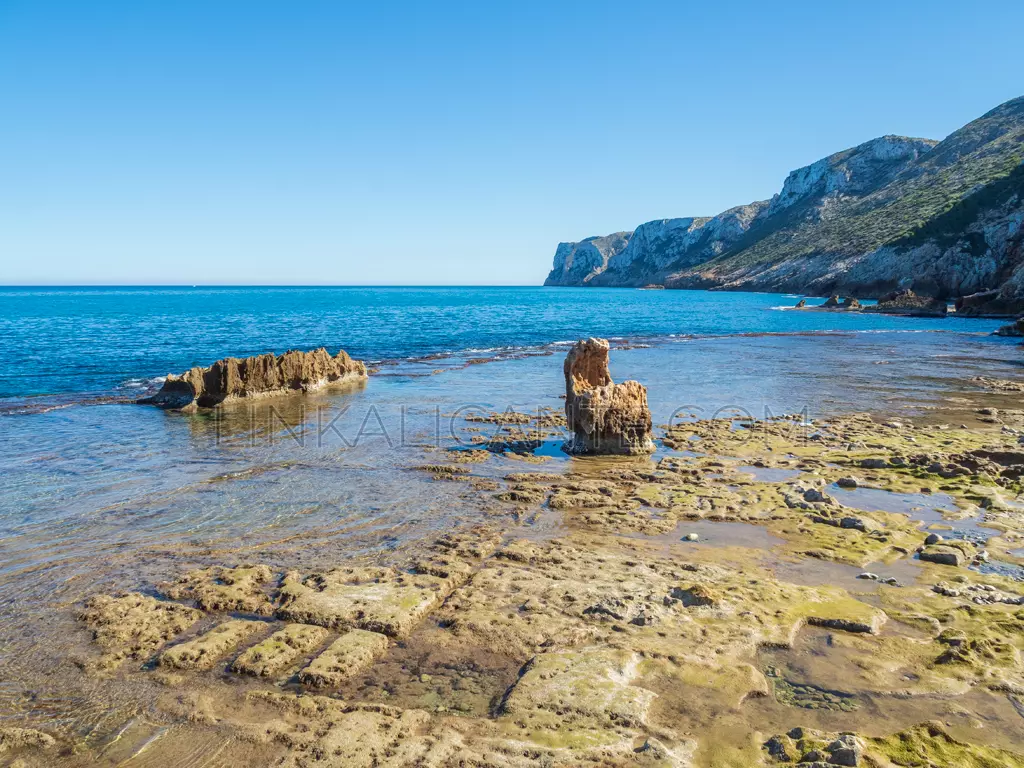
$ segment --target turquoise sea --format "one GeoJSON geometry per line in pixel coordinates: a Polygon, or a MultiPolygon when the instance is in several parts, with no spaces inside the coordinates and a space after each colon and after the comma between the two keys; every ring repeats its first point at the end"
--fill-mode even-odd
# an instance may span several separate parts
{"type": "MultiPolygon", "coordinates": [[[[368,529],[367,547],[380,545],[380,529],[441,525],[462,509],[450,491],[403,471],[428,446],[466,438],[457,421],[470,410],[562,408],[562,352],[573,339],[594,335],[615,339],[611,370],[616,379],[635,378],[647,385],[656,423],[690,414],[743,413],[758,417],[786,412],[817,416],[856,410],[924,415],[964,390],[977,391],[973,375],[1017,377],[1023,357],[1016,342],[990,335],[999,322],[959,318],[919,319],[845,313],[787,311],[799,296],[722,292],[552,288],[6,288],[0,293],[0,576],[27,567],[62,578],[62,569],[83,567],[118,540],[129,558],[151,541],[202,547],[214,539],[254,538],[331,527],[350,549],[368,529]],[[366,360],[375,371],[361,391],[275,401],[239,413],[186,416],[132,403],[165,375],[228,356],[322,346],[366,360]],[[307,430],[324,433],[315,440],[299,440],[307,430]]],[[[555,444],[542,448],[556,461],[564,461],[555,444]]]]}
{"type": "Polygon", "coordinates": [[[862,333],[937,331],[952,335],[988,333],[998,322],[962,319],[913,319],[866,315],[776,311],[795,302],[800,297],[769,294],[579,288],[377,287],[327,288],[263,287],[182,288],[178,287],[106,288],[0,288],[0,409],[19,405],[19,399],[40,397],[132,394],[145,388],[154,378],[221,358],[317,347],[342,348],[367,362],[392,361],[439,354],[502,355],[588,335],[637,340],[671,337],[702,338],[743,334],[862,333]]]}

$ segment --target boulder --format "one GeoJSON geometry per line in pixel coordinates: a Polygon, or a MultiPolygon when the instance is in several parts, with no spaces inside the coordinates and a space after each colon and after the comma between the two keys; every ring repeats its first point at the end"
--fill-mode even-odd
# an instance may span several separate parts
{"type": "Polygon", "coordinates": [[[841,306],[848,309],[857,310],[863,308],[858,299],[851,297],[849,297],[843,301],[841,306]]]}
{"type": "Polygon", "coordinates": [[[820,306],[827,308],[835,308],[840,306],[840,302],[838,294],[833,294],[820,306]]]}
{"type": "Polygon", "coordinates": [[[645,387],[636,381],[626,381],[616,385],[612,380],[608,368],[609,341],[601,339],[592,338],[577,342],[569,352],[564,363],[566,394],[565,408],[567,425],[573,434],[563,447],[566,452],[574,455],[591,454],[638,455],[653,452],[652,425],[645,387]]]}
{"type": "Polygon", "coordinates": [[[1018,315],[1024,310],[1024,305],[1018,292],[1014,290],[1014,280],[1006,283],[1002,289],[988,290],[960,297],[955,302],[956,311],[958,315],[979,317],[980,316],[1011,317],[1018,315]]]}
{"type": "Polygon", "coordinates": [[[1024,316],[1007,325],[1002,326],[993,333],[996,335],[1006,337],[1024,337],[1024,316]]]}
{"type": "Polygon", "coordinates": [[[806,307],[806,299],[802,298],[796,303],[795,308],[801,308],[801,309],[806,307]]]}
{"type": "Polygon", "coordinates": [[[230,401],[266,396],[302,392],[310,392],[336,385],[365,380],[368,375],[364,363],[354,360],[343,350],[332,356],[323,347],[309,352],[291,350],[279,356],[269,353],[243,359],[230,357],[220,360],[205,368],[195,367],[180,375],[169,374],[159,392],[138,402],[173,409],[194,410],[200,407],[211,407],[230,401]]]}
{"type": "Polygon", "coordinates": [[[920,560],[957,567],[963,565],[966,561],[965,553],[959,548],[948,546],[941,544],[935,544],[931,545],[927,545],[920,551],[919,556],[920,560]]]}
{"type": "Polygon", "coordinates": [[[866,308],[866,311],[881,313],[920,316],[930,316],[941,317],[947,315],[947,305],[945,301],[931,297],[919,295],[909,289],[900,289],[881,296],[875,306],[866,308]]]}

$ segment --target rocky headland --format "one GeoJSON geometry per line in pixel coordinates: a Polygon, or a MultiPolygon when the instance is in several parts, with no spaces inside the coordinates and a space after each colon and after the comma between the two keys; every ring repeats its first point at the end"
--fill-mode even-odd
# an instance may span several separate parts
{"type": "Polygon", "coordinates": [[[269,353],[242,359],[231,357],[220,360],[207,367],[194,367],[180,375],[169,374],[158,393],[138,402],[178,410],[194,410],[245,399],[287,394],[313,392],[329,387],[363,381],[368,377],[364,362],[353,360],[343,349],[333,356],[322,347],[308,352],[292,350],[279,356],[269,353]]]}
{"type": "Polygon", "coordinates": [[[791,172],[774,198],[732,208],[715,216],[668,219],[647,222],[633,231],[559,244],[545,285],[664,287],[787,292],[872,298],[907,288],[922,298],[957,302],[958,313],[968,315],[1014,315],[1024,311],[1024,96],[1005,103],[940,141],[886,135],[791,172]]]}

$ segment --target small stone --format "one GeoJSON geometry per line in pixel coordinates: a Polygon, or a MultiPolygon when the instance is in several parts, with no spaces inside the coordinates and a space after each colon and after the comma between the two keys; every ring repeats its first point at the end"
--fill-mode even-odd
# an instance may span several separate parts
{"type": "Polygon", "coordinates": [[[803,496],[804,500],[813,503],[831,501],[830,497],[823,493],[819,489],[811,488],[804,492],[803,496]]]}
{"type": "Polygon", "coordinates": [[[428,683],[432,681],[432,676],[428,674],[424,673],[419,676],[420,683],[428,683]]]}
{"type": "Polygon", "coordinates": [[[837,480],[837,485],[842,488],[849,489],[853,489],[859,487],[859,483],[857,479],[853,477],[844,477],[837,480]]]}
{"type": "Polygon", "coordinates": [[[959,549],[938,544],[926,547],[919,553],[919,558],[924,561],[945,565],[957,567],[962,565],[964,561],[964,553],[959,549]]]}
{"type": "Polygon", "coordinates": [[[936,533],[931,533],[926,537],[925,542],[926,545],[934,545],[942,542],[943,538],[942,536],[936,533]]]}
{"type": "Polygon", "coordinates": [[[696,533],[691,532],[691,533],[686,534],[683,538],[684,541],[695,542],[699,541],[699,535],[696,533]]]}
{"type": "Polygon", "coordinates": [[[875,525],[867,519],[854,516],[841,517],[839,528],[858,530],[864,532],[869,532],[875,530],[875,525]]]}
{"type": "Polygon", "coordinates": [[[879,575],[869,572],[864,572],[857,576],[858,579],[871,580],[879,580],[879,575]]]}
{"type": "Polygon", "coordinates": [[[830,756],[828,760],[829,764],[841,766],[846,766],[854,768],[860,764],[860,759],[863,749],[854,736],[850,734],[845,734],[838,739],[834,741],[826,748],[830,756]]]}

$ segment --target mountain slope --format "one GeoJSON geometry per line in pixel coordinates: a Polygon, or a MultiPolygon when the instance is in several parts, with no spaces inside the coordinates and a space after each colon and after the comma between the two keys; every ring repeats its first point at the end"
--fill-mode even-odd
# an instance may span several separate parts
{"type": "MultiPolygon", "coordinates": [[[[569,274],[557,258],[546,284],[597,285],[638,285],[661,282],[668,287],[688,287],[877,295],[897,287],[911,287],[918,293],[946,299],[1005,288],[999,299],[1005,305],[1020,300],[1024,310],[1024,275],[1015,276],[1021,260],[1021,234],[1024,205],[1020,168],[1024,150],[1024,97],[1005,103],[939,142],[888,135],[830,156],[791,173],[773,199],[735,208],[708,219],[675,219],[645,223],[633,233],[618,233],[619,246],[596,255],[569,274]]],[[[561,244],[570,251],[576,244],[561,244]]]]}

